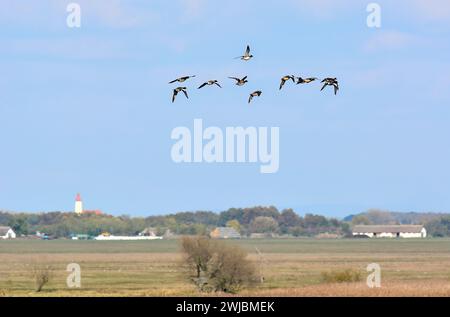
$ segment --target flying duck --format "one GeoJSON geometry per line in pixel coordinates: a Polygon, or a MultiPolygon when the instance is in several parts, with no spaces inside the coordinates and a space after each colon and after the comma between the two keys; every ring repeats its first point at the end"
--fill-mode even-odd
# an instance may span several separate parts
{"type": "Polygon", "coordinates": [[[314,77],[312,77],[303,79],[302,77],[298,77],[297,80],[297,85],[300,84],[307,84],[312,82],[314,81],[318,79],[314,77]]]}
{"type": "Polygon", "coordinates": [[[291,75],[287,75],[283,77],[282,76],[281,81],[279,89],[280,90],[282,89],[284,85],[288,80],[292,80],[295,84],[295,76],[291,75]]]}
{"type": "Polygon", "coordinates": [[[216,80],[210,80],[204,83],[200,86],[197,88],[200,89],[207,85],[212,86],[212,85],[216,85],[221,88],[223,87],[218,83],[218,81],[216,80]]]}
{"type": "Polygon", "coordinates": [[[230,77],[228,78],[236,80],[236,84],[237,86],[241,86],[246,85],[244,84],[248,82],[247,80],[247,76],[246,76],[241,79],[234,77],[230,77]]]}
{"type": "Polygon", "coordinates": [[[187,98],[189,99],[186,89],[188,88],[185,87],[178,87],[173,90],[172,102],[173,104],[175,100],[177,95],[179,94],[177,93],[183,92],[186,97],[187,98]]]}
{"type": "Polygon", "coordinates": [[[186,76],[178,78],[169,82],[169,84],[175,83],[176,82],[180,82],[180,83],[184,82],[189,79],[192,78],[196,77],[196,75],[192,75],[194,76],[186,76]]]}
{"type": "Polygon", "coordinates": [[[339,89],[339,85],[337,79],[335,78],[326,78],[322,80],[322,83],[324,83],[323,88],[322,86],[321,91],[327,86],[333,86],[334,88],[334,94],[336,95],[339,89]]]}
{"type": "Polygon", "coordinates": [[[238,58],[245,61],[249,61],[252,57],[253,59],[253,55],[250,54],[250,49],[249,45],[247,45],[246,50],[243,56],[236,57],[237,60],[238,58]]]}
{"type": "Polygon", "coordinates": [[[263,91],[258,91],[260,90],[256,91],[255,91],[251,93],[249,97],[248,102],[249,104],[252,101],[253,97],[257,97],[261,96],[262,92],[263,91]]]}

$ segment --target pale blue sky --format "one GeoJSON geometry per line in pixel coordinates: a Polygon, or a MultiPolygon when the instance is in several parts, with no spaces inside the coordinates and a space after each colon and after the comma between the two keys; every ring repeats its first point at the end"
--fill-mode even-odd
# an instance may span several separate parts
{"type": "Polygon", "coordinates": [[[1,0],[0,5],[0,209],[21,211],[72,210],[76,192],[82,193],[86,209],[98,208],[113,214],[149,215],[188,210],[221,210],[258,205],[274,205],[280,208],[292,207],[301,214],[311,212],[340,217],[373,207],[402,211],[450,211],[450,109],[450,3],[444,0],[378,1],[382,8],[382,28],[373,30],[366,26],[366,6],[370,1],[295,0],[275,1],[209,1],[203,0],[151,1],[79,0],[82,10],[82,28],[67,28],[65,7],[70,1],[55,0],[31,1],[1,0]],[[202,118],[205,126],[280,126],[280,170],[276,175],[259,174],[259,164],[174,164],[170,156],[172,129],[178,126],[192,127],[194,118],[202,118]],[[342,88],[337,97],[330,90],[321,94],[319,84],[300,86],[287,85],[281,94],[277,91],[280,77],[292,73],[298,76],[338,77],[342,88]],[[191,97],[187,103],[183,96],[174,105],[170,101],[172,87],[166,82],[184,74],[197,74],[199,78],[187,83],[191,97]],[[221,79],[225,88],[196,91],[193,87],[210,78],[221,79]],[[247,64],[232,58],[242,53],[249,43],[256,58],[247,64]],[[249,75],[249,86],[237,87],[225,77],[249,75]],[[257,88],[265,93],[249,107],[246,102],[248,93],[257,88]]]}

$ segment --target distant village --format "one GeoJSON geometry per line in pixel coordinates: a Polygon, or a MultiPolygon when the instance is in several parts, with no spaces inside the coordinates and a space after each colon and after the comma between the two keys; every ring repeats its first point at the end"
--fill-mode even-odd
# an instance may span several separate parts
{"type": "MultiPolygon", "coordinates": [[[[163,239],[163,236],[157,236],[154,231],[149,228],[146,228],[141,232],[137,235],[131,236],[116,236],[106,231],[97,236],[92,236],[88,234],[84,233],[74,233],[69,236],[72,240],[97,240],[101,241],[138,240],[154,240],[163,239]]],[[[84,210],[82,201],[80,193],[76,194],[74,212],[77,215],[95,215],[99,216],[104,214],[101,210],[84,210]]],[[[11,227],[5,226],[0,226],[0,239],[16,239],[17,235],[11,227]]],[[[46,233],[37,231],[34,235],[27,235],[26,238],[34,238],[46,240],[50,240],[54,238],[50,235],[46,233]]]]}
{"type": "Polygon", "coordinates": [[[450,228],[443,226],[450,219],[447,214],[423,214],[413,213],[409,215],[375,210],[338,220],[308,213],[301,217],[291,209],[279,211],[274,207],[232,208],[219,214],[211,212],[184,212],[163,216],[152,216],[145,218],[133,218],[126,216],[110,216],[99,210],[84,210],[81,195],[77,194],[75,198],[75,204],[72,212],[57,212],[37,214],[23,214],[0,212],[0,239],[39,239],[46,240],[59,239],[113,241],[131,241],[172,239],[186,235],[207,235],[214,239],[281,239],[305,237],[312,237],[322,239],[353,238],[419,238],[447,236],[450,228]]]}

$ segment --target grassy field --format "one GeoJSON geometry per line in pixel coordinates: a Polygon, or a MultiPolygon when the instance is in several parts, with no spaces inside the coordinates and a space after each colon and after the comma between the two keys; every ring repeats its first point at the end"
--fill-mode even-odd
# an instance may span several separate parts
{"type": "MultiPolygon", "coordinates": [[[[233,242],[248,250],[250,258],[262,272],[265,278],[265,282],[250,289],[243,290],[239,295],[250,296],[450,296],[450,239],[394,240],[329,240],[298,239],[294,240],[242,240],[233,242]],[[347,269],[360,270],[364,279],[360,282],[337,284],[325,283],[320,276],[322,272],[340,271],[347,269]],[[382,270],[382,287],[378,289],[368,289],[365,280],[367,275],[366,268],[369,263],[378,263],[382,270]],[[263,255],[256,254],[255,246],[263,255]]],[[[178,241],[174,240],[144,241],[82,241],[60,240],[45,241],[35,240],[9,240],[0,242],[0,296],[204,296],[190,284],[183,271],[178,241]],[[35,293],[31,270],[41,264],[50,264],[53,268],[53,277],[51,283],[40,293],[35,293]],[[66,285],[66,265],[75,262],[81,266],[82,282],[82,289],[68,289],[66,285]]]]}

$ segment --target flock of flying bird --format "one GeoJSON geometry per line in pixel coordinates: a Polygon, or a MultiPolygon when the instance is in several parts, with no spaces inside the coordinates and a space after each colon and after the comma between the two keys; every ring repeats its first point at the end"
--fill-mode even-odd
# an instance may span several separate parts
{"type": "MultiPolygon", "coordinates": [[[[304,78],[291,75],[287,75],[282,77],[280,83],[279,90],[281,90],[285,84],[287,82],[291,80],[298,85],[301,84],[308,84],[319,79],[315,77],[304,78]]],[[[328,86],[332,86],[334,89],[334,94],[336,95],[339,89],[339,84],[336,78],[326,78],[321,81],[323,84],[321,91],[328,86]]],[[[173,90],[172,99],[172,103],[175,102],[176,98],[179,93],[184,93],[185,97],[189,99],[187,91],[187,87],[180,86],[173,90]]],[[[252,60],[253,56],[250,52],[250,48],[248,44],[244,55],[235,58],[245,61],[252,60]]],[[[246,76],[242,78],[232,77],[227,78],[235,80],[237,86],[244,86],[248,82],[247,77],[249,76],[246,76]]],[[[214,85],[223,88],[217,80],[209,80],[200,85],[197,89],[200,89],[206,86],[212,86],[214,85]]],[[[185,82],[190,79],[197,76],[193,75],[191,76],[184,76],[171,81],[168,83],[170,84],[177,83],[175,82],[181,83],[185,82]]],[[[256,90],[249,95],[248,103],[250,103],[254,97],[258,97],[261,96],[262,92],[261,90],[256,90]]]]}

